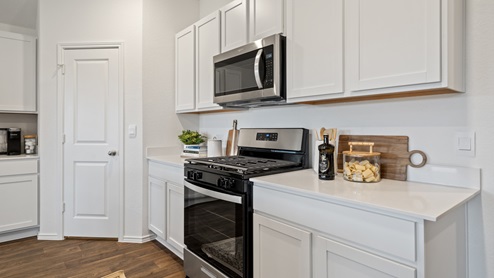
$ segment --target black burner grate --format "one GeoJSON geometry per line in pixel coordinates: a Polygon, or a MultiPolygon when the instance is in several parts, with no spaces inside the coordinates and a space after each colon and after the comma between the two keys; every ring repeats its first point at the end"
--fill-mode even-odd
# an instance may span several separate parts
{"type": "Polygon", "coordinates": [[[294,167],[298,166],[298,163],[290,161],[284,160],[280,160],[264,158],[260,158],[243,156],[223,156],[221,157],[215,157],[191,159],[187,159],[190,163],[195,164],[200,164],[207,165],[211,168],[228,170],[235,170],[240,173],[246,174],[252,172],[276,170],[281,168],[294,167]]]}

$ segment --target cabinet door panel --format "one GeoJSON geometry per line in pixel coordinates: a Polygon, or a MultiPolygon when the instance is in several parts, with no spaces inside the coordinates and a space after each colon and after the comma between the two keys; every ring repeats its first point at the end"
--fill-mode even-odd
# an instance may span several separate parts
{"type": "Polygon", "coordinates": [[[198,110],[202,110],[210,108],[221,109],[219,105],[213,103],[214,93],[214,71],[213,56],[220,53],[220,16],[219,12],[215,12],[196,23],[196,56],[197,60],[196,67],[197,92],[196,103],[198,110]]]}
{"type": "Polygon", "coordinates": [[[393,277],[408,278],[412,278],[416,277],[416,270],[412,268],[355,248],[318,236],[315,245],[315,277],[340,278],[345,278],[349,277],[356,278],[389,278],[393,277]]]}
{"type": "Polygon", "coordinates": [[[149,215],[149,229],[155,233],[161,238],[165,238],[165,204],[166,200],[165,196],[166,192],[166,184],[164,181],[150,177],[149,178],[149,215]]]}
{"type": "Polygon", "coordinates": [[[0,31],[0,110],[9,111],[21,111],[32,112],[36,111],[36,42],[35,38],[18,34],[0,31]]]}
{"type": "Polygon", "coordinates": [[[343,0],[315,0],[311,1],[295,0],[287,0],[287,89],[288,87],[287,98],[290,102],[323,99],[332,94],[343,93],[343,0]],[[316,28],[318,32],[307,32],[316,28]]]}
{"type": "Polygon", "coordinates": [[[354,91],[436,82],[440,81],[440,23],[441,17],[440,0],[347,0],[345,4],[345,17],[346,59],[350,90],[354,91]]]}
{"type": "Polygon", "coordinates": [[[184,187],[167,182],[166,203],[166,218],[167,222],[166,227],[167,230],[166,237],[167,242],[181,252],[183,252],[184,244],[184,187]]]}
{"type": "Polygon", "coordinates": [[[311,233],[260,215],[254,214],[254,277],[259,278],[264,278],[279,277],[290,278],[311,277],[311,233]]]}
{"type": "Polygon", "coordinates": [[[254,41],[275,34],[284,32],[284,0],[249,0],[249,7],[250,11],[249,16],[249,40],[254,41]]]}
{"type": "Polygon", "coordinates": [[[191,26],[176,35],[176,83],[176,112],[182,112],[193,111],[195,108],[195,30],[194,26],[191,26]]]}
{"type": "Polygon", "coordinates": [[[220,9],[221,15],[221,43],[221,51],[224,52],[232,49],[238,47],[245,45],[247,42],[247,0],[238,0],[232,2],[224,7],[220,9]]]}
{"type": "Polygon", "coordinates": [[[0,232],[8,231],[38,225],[38,174],[33,174],[31,175],[25,175],[4,177],[0,177],[0,232]]]}

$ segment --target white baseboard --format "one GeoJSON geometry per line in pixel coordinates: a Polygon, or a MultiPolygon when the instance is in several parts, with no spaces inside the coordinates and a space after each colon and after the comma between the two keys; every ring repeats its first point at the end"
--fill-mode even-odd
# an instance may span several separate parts
{"type": "Polygon", "coordinates": [[[0,243],[3,242],[11,241],[24,238],[36,236],[39,232],[39,228],[35,226],[35,228],[26,229],[9,232],[1,233],[0,236],[0,243]]]}
{"type": "Polygon", "coordinates": [[[38,233],[38,237],[37,235],[38,240],[64,240],[64,237],[56,233],[38,233]]]}
{"type": "Polygon", "coordinates": [[[129,243],[143,243],[148,242],[154,240],[156,236],[153,234],[150,234],[139,237],[137,236],[124,236],[120,242],[129,243]]]}

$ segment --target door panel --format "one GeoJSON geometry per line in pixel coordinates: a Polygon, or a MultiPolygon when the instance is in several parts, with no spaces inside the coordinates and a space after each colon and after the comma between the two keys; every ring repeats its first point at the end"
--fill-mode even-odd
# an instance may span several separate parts
{"type": "Polygon", "coordinates": [[[118,237],[119,199],[119,176],[120,166],[118,153],[119,147],[119,48],[95,48],[93,49],[72,49],[64,50],[65,69],[64,82],[64,129],[66,140],[64,147],[64,199],[66,208],[64,216],[64,236],[100,237],[118,237]],[[117,155],[111,157],[108,153],[113,150],[117,151],[117,155]]]}
{"type": "Polygon", "coordinates": [[[107,163],[80,163],[76,162],[74,165],[74,185],[75,189],[74,200],[74,213],[73,211],[74,218],[103,217],[108,217],[107,213],[108,213],[107,204],[105,201],[108,197],[108,182],[106,172],[107,174],[107,163]],[[91,202],[87,202],[87,200],[91,200],[91,202]]]}
{"type": "Polygon", "coordinates": [[[441,81],[440,74],[440,34],[441,30],[440,13],[440,0],[375,0],[371,1],[357,0],[345,1],[345,13],[346,55],[350,76],[350,90],[355,91],[396,86],[410,85],[441,81]]]}

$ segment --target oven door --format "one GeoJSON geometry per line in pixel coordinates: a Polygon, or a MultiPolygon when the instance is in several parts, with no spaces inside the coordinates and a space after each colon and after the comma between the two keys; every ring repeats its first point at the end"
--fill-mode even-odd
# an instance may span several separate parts
{"type": "Polygon", "coordinates": [[[184,195],[185,200],[184,215],[184,239],[187,250],[199,257],[229,277],[245,277],[246,258],[248,258],[248,240],[250,232],[248,232],[248,210],[246,194],[240,194],[223,192],[200,182],[191,183],[186,180],[184,195]]]}

